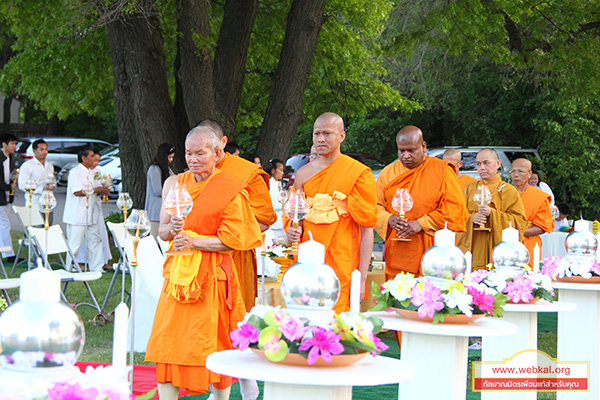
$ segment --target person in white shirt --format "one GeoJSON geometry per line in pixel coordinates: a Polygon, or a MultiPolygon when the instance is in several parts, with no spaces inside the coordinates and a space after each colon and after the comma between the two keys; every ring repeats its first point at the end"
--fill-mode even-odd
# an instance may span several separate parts
{"type": "Polygon", "coordinates": [[[3,252],[1,257],[6,257],[8,262],[14,262],[14,252],[12,248],[12,243],[10,231],[11,227],[8,215],[9,204],[13,202],[14,197],[9,192],[15,188],[15,183],[11,181],[11,173],[14,168],[14,160],[13,155],[15,151],[18,140],[13,134],[6,133],[1,136],[1,141],[2,151],[0,151],[0,246],[6,246],[10,247],[10,251],[3,252]]]}
{"type": "Polygon", "coordinates": [[[559,212],[558,217],[555,218],[554,223],[554,231],[558,231],[562,228],[570,228],[571,226],[571,221],[567,220],[570,210],[569,206],[566,204],[558,204],[557,207],[559,212]]]}
{"type": "Polygon", "coordinates": [[[543,191],[551,196],[551,201],[550,206],[551,210],[554,208],[555,204],[555,197],[551,189],[547,183],[543,181],[540,180],[540,173],[536,172],[537,171],[532,171],[532,173],[528,183],[529,183],[529,185],[533,186],[543,191]]]}
{"type": "Polygon", "coordinates": [[[69,246],[76,257],[85,238],[87,225],[86,257],[90,271],[102,271],[104,260],[102,241],[99,230],[99,221],[103,219],[100,201],[101,196],[108,195],[110,189],[102,186],[94,187],[94,182],[95,152],[90,148],[84,148],[78,155],[79,164],[74,168],[69,173],[63,220],[67,227],[67,234],[69,246]],[[87,190],[91,191],[88,202],[89,207],[86,207],[86,194],[87,190]]]}
{"type": "MultiPolygon", "coordinates": [[[[50,190],[54,190],[54,168],[52,164],[46,160],[48,149],[47,143],[42,139],[38,139],[32,143],[32,147],[34,155],[33,159],[27,161],[21,165],[18,177],[18,186],[20,190],[24,191],[25,205],[28,208],[30,195],[27,189],[29,181],[35,181],[36,185],[36,190],[32,192],[31,201],[31,205],[37,211],[37,205],[44,189],[50,190]]],[[[49,215],[49,223],[52,224],[53,220],[53,212],[51,211],[49,215]]]]}

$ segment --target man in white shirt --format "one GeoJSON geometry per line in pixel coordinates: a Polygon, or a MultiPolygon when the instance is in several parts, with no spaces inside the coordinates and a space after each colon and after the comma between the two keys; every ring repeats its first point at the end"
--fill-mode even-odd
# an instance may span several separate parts
{"type": "Polygon", "coordinates": [[[90,271],[101,271],[104,264],[103,257],[102,240],[99,231],[98,221],[102,220],[102,212],[100,202],[100,197],[108,194],[109,189],[101,186],[94,187],[94,182],[95,152],[90,148],[86,148],[79,153],[78,158],[80,164],[71,170],[69,174],[63,220],[67,227],[67,234],[69,246],[76,257],[85,238],[87,228],[86,254],[90,271]],[[89,197],[86,203],[86,191],[89,197]]]}
{"type": "Polygon", "coordinates": [[[8,205],[13,202],[14,196],[10,195],[10,191],[14,189],[16,185],[11,180],[10,175],[14,167],[14,158],[11,156],[14,154],[18,140],[14,135],[7,133],[1,135],[1,144],[2,150],[0,153],[0,246],[9,246],[12,250],[2,253],[2,257],[7,257],[7,261],[14,262],[14,252],[12,248],[12,243],[10,231],[11,227],[8,215],[8,205]]]}
{"type": "MultiPolygon", "coordinates": [[[[36,185],[36,190],[32,192],[31,199],[31,206],[38,212],[37,204],[44,189],[54,190],[54,168],[52,164],[46,160],[48,149],[47,143],[42,139],[38,139],[32,143],[32,147],[34,155],[33,159],[29,160],[21,165],[18,180],[18,185],[19,189],[24,191],[25,203],[27,208],[29,205],[30,194],[27,189],[30,181],[35,181],[36,185]]],[[[53,212],[51,211],[49,217],[49,223],[52,224],[53,220],[53,212]]]]}

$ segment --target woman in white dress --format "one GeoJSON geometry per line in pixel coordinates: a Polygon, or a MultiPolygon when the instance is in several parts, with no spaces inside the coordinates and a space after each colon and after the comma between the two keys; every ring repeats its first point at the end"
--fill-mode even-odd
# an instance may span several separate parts
{"type": "Polygon", "coordinates": [[[151,234],[156,238],[158,231],[160,216],[160,211],[162,204],[162,190],[164,182],[168,177],[174,174],[170,167],[175,155],[175,147],[169,143],[163,143],[158,146],[157,153],[147,172],[147,179],[145,203],[145,210],[147,211],[148,217],[151,223],[151,234]]]}

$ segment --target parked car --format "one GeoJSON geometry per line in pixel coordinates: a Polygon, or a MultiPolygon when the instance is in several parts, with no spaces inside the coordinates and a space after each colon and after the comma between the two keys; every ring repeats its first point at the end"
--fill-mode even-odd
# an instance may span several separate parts
{"type": "MultiPolygon", "coordinates": [[[[514,160],[520,158],[525,158],[531,160],[535,168],[541,167],[541,158],[536,149],[529,149],[518,147],[495,146],[497,147],[488,146],[495,149],[502,164],[498,172],[504,180],[510,179],[510,175],[511,165],[514,160]]],[[[460,147],[458,146],[447,146],[442,148],[432,148],[427,151],[429,156],[434,156],[441,159],[445,151],[449,148],[455,148],[461,152],[462,156],[463,165],[460,170],[462,174],[469,175],[479,180],[479,176],[476,169],[476,156],[479,151],[487,146],[460,147]]]]}
{"type": "MultiPolygon", "coordinates": [[[[309,161],[310,154],[306,153],[302,153],[291,156],[286,162],[284,178],[283,179],[285,183],[283,187],[287,188],[292,187],[296,171],[309,161]]],[[[387,164],[385,161],[375,156],[359,153],[344,153],[369,167],[372,171],[376,180],[381,171],[387,164]]]]}
{"type": "Polygon", "coordinates": [[[77,162],[77,155],[79,151],[86,147],[90,147],[96,151],[100,151],[112,145],[105,141],[94,139],[66,137],[49,137],[45,138],[35,137],[30,137],[26,138],[21,138],[16,150],[16,164],[19,166],[26,161],[34,158],[32,144],[35,140],[42,139],[48,144],[48,155],[46,159],[54,166],[56,172],[63,168],[63,166],[73,161],[77,162]]]}
{"type": "MultiPolygon", "coordinates": [[[[66,186],[68,182],[68,176],[71,169],[78,165],[77,159],[64,165],[58,174],[58,186],[66,186]]],[[[99,151],[101,156],[100,165],[102,164],[103,158],[108,157],[119,157],[119,149],[118,144],[113,144],[99,151]]],[[[104,162],[105,165],[108,162],[104,162]]],[[[111,177],[113,176],[111,173],[111,177]]],[[[120,161],[119,166],[120,168],[120,161]]]]}

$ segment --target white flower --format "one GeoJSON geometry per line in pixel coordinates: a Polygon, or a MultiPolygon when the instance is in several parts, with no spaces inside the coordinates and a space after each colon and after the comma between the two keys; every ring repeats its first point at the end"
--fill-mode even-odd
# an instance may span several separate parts
{"type": "Polygon", "coordinates": [[[417,284],[417,279],[414,278],[414,275],[401,273],[397,275],[394,279],[387,282],[383,284],[384,288],[395,298],[399,301],[403,301],[410,297],[410,292],[413,287],[417,284]]]}
{"type": "Polygon", "coordinates": [[[592,265],[592,260],[584,259],[578,257],[577,259],[570,263],[570,270],[573,275],[579,275],[586,279],[590,279],[592,275],[590,270],[592,265]]]}
{"type": "Polygon", "coordinates": [[[470,283],[466,286],[474,287],[473,288],[485,294],[491,295],[495,295],[498,291],[495,287],[491,287],[486,284],[483,282],[479,283],[470,283]]]}
{"type": "Polygon", "coordinates": [[[320,303],[320,300],[317,298],[310,298],[308,306],[309,305],[311,307],[318,307],[320,303]]]}
{"type": "Polygon", "coordinates": [[[308,315],[309,326],[315,326],[327,329],[330,329],[333,318],[333,311],[325,311],[323,312],[318,312],[312,313],[308,315]]]}
{"type": "Polygon", "coordinates": [[[361,329],[367,333],[373,332],[374,328],[373,324],[368,319],[364,318],[361,314],[357,313],[346,313],[344,312],[339,314],[339,318],[348,326],[354,331],[357,331],[361,329]]]}
{"type": "Polygon", "coordinates": [[[553,292],[552,280],[550,276],[540,273],[534,273],[536,274],[532,274],[528,275],[528,279],[529,277],[533,282],[536,287],[540,287],[551,292],[552,290],[553,292]]]}
{"type": "Polygon", "coordinates": [[[468,317],[472,317],[472,307],[471,305],[473,298],[468,292],[453,288],[450,292],[441,294],[448,308],[457,308],[468,317]]]}
{"type": "Polygon", "coordinates": [[[248,322],[251,316],[255,315],[256,316],[262,319],[263,319],[266,314],[271,311],[275,311],[280,309],[280,306],[272,307],[274,306],[264,305],[256,305],[245,315],[243,323],[241,324],[248,322]]]}

